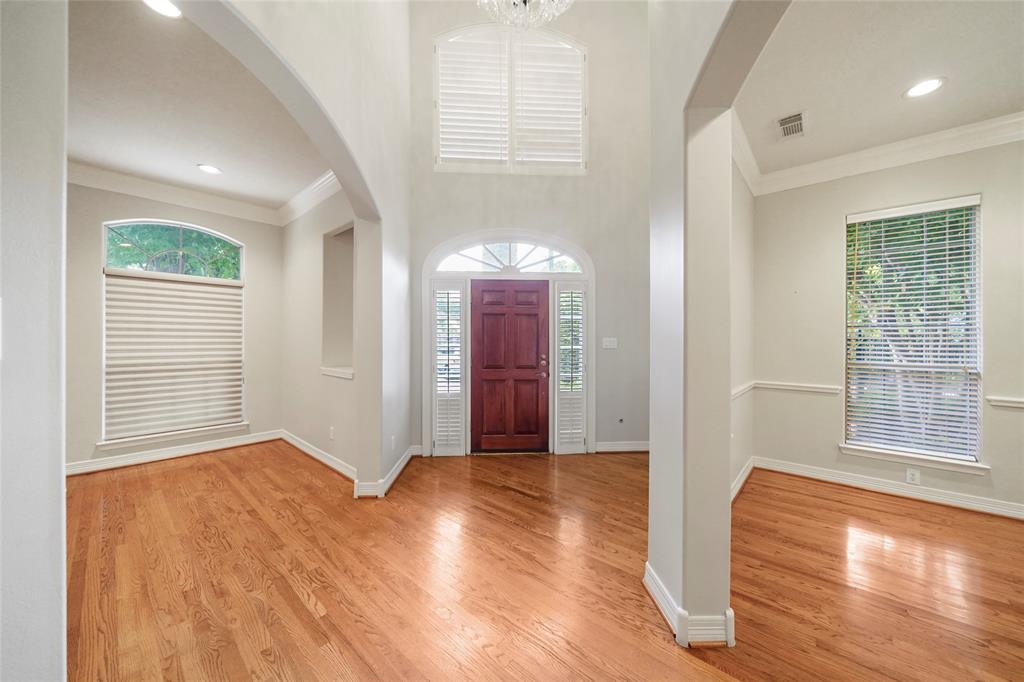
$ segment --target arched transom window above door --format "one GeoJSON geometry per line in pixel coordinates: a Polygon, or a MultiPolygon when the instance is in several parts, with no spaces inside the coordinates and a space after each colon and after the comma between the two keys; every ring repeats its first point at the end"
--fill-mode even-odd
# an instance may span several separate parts
{"type": "Polygon", "coordinates": [[[522,241],[492,241],[468,247],[450,255],[443,259],[437,269],[440,272],[519,273],[583,273],[581,266],[573,257],[555,248],[522,241]]]}

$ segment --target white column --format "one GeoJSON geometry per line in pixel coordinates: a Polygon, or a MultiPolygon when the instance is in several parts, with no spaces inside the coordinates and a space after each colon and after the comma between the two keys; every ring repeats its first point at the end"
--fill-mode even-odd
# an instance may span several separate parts
{"type": "Polygon", "coordinates": [[[687,614],[687,642],[734,642],[729,596],[731,499],[729,473],[731,393],[730,245],[732,188],[731,109],[722,108],[702,108],[687,110],[685,247],[684,442],[683,607],[687,614]]]}
{"type": "Polygon", "coordinates": [[[0,678],[7,680],[63,680],[66,673],[65,501],[64,452],[64,273],[66,167],[67,2],[7,1],[0,3],[0,83],[2,159],[0,194],[0,289],[2,296],[2,354],[0,358],[0,607],[0,678]]]}
{"type": "Polygon", "coordinates": [[[685,146],[684,109],[704,63],[730,10],[731,3],[654,1],[649,3],[651,143],[650,206],[650,251],[651,255],[650,442],[648,552],[644,583],[681,643],[688,643],[683,605],[684,444],[684,152],[685,146]]]}

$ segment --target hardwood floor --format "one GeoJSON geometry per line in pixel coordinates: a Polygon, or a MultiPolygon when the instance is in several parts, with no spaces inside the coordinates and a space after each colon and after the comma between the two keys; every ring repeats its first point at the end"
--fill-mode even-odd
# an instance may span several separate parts
{"type": "Polygon", "coordinates": [[[646,542],[646,455],[414,458],[385,499],[352,499],[352,483],[282,441],[69,478],[69,680],[122,680],[289,679],[294,680],[383,679],[728,679],[722,674],[677,646],[641,584],[646,542]]]}
{"type": "Polygon", "coordinates": [[[1024,522],[772,472],[755,469],[733,506],[731,605],[736,614],[737,646],[732,649],[700,650],[695,655],[744,680],[1024,680],[1024,522]]]}
{"type": "Polygon", "coordinates": [[[647,457],[639,454],[413,459],[384,500],[353,500],[350,482],[281,441],[68,478],[69,680],[342,679],[728,679],[727,673],[742,679],[1024,679],[1024,523],[756,470],[734,505],[733,598],[739,643],[735,649],[689,650],[678,647],[641,584],[646,548],[647,457]]]}

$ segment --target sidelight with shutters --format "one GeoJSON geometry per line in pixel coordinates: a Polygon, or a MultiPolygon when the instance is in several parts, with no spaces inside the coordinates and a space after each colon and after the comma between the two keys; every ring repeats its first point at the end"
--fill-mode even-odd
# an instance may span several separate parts
{"type": "Polygon", "coordinates": [[[433,290],[433,299],[434,335],[432,340],[434,404],[433,455],[465,455],[465,428],[466,394],[463,367],[465,345],[463,304],[465,289],[464,282],[435,282],[433,290]]]}
{"type": "Polygon", "coordinates": [[[585,385],[584,317],[585,311],[583,288],[579,284],[570,282],[558,282],[557,287],[557,342],[556,414],[556,432],[555,453],[585,453],[586,400],[585,385]]]}

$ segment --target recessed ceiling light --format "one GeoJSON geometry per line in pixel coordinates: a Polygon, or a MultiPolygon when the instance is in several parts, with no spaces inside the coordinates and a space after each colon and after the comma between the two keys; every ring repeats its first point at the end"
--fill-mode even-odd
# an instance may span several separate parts
{"type": "Polygon", "coordinates": [[[937,90],[944,85],[945,78],[931,78],[922,81],[916,84],[905,92],[905,97],[914,98],[929,94],[937,90]]]}
{"type": "Polygon", "coordinates": [[[178,7],[169,0],[143,0],[143,2],[153,10],[164,16],[172,18],[178,18],[182,16],[182,13],[178,7]]]}
{"type": "Polygon", "coordinates": [[[214,166],[207,164],[197,164],[197,167],[204,172],[210,174],[215,175],[219,175],[223,172],[218,168],[214,166]]]}

